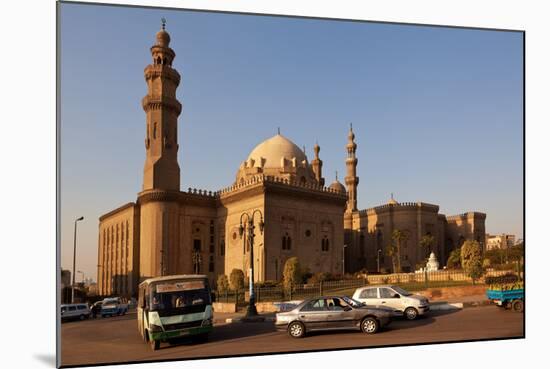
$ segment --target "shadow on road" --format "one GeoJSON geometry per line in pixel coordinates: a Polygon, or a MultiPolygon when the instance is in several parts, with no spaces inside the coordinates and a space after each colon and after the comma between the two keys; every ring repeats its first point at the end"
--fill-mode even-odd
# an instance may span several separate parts
{"type": "MultiPolygon", "coordinates": [[[[276,332],[275,325],[271,322],[262,322],[260,323],[236,323],[216,326],[206,342],[207,342],[212,343],[242,339],[254,336],[276,332]]],[[[205,341],[192,337],[183,337],[170,340],[170,345],[163,346],[159,349],[166,349],[172,346],[180,346],[184,345],[187,346],[202,345],[205,341]]]]}
{"type": "Polygon", "coordinates": [[[454,314],[462,310],[448,310],[442,311],[432,312],[426,315],[421,315],[417,317],[414,321],[410,321],[403,317],[397,317],[393,318],[393,322],[385,329],[389,331],[398,330],[409,329],[428,325],[434,323],[437,317],[447,315],[454,314]]]}

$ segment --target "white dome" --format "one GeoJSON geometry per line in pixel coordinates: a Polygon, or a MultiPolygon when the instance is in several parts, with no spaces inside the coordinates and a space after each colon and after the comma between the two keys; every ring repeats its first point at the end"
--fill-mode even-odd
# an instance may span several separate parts
{"type": "Polygon", "coordinates": [[[283,157],[289,161],[296,157],[296,164],[299,165],[302,161],[306,160],[306,156],[302,150],[295,144],[284,136],[278,134],[264,141],[255,147],[248,156],[247,161],[254,160],[254,166],[261,166],[262,158],[264,162],[263,168],[277,168],[281,167],[281,161],[283,157]]]}

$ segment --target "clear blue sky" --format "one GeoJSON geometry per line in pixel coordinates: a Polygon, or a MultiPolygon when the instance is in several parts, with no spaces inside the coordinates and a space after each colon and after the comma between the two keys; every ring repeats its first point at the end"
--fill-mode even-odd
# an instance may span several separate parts
{"type": "Polygon", "coordinates": [[[490,233],[511,233],[523,238],[523,218],[522,37],[520,33],[367,23],[85,5],[61,3],[61,191],[62,267],[72,268],[73,220],[82,214],[86,219],[79,223],[77,269],[96,279],[98,216],[133,200],[141,189],[144,158],[145,116],[140,103],[147,90],[142,71],[151,59],[149,50],[160,27],[160,19],[165,16],[176,57],[173,65],[183,77],[177,94],[184,107],[179,122],[181,188],[196,187],[213,191],[232,184],[239,165],[256,144],[277,133],[277,129],[300,146],[305,145],[310,159],[315,141],[319,141],[326,183],[332,182],[337,169],[342,179],[345,172],[345,147],[349,122],[353,122],[358,148],[359,208],[367,208],[387,202],[392,191],[397,201],[422,201],[440,205],[440,212],[449,215],[470,211],[487,212],[486,230],[490,233]]]}

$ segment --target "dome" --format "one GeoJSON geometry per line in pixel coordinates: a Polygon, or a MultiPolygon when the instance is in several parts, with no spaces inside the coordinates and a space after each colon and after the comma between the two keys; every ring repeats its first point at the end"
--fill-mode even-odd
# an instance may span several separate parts
{"type": "Polygon", "coordinates": [[[344,185],[337,180],[336,180],[328,187],[339,192],[346,193],[346,189],[344,185]]]}
{"type": "Polygon", "coordinates": [[[168,33],[163,29],[161,29],[156,35],[156,41],[157,41],[156,45],[164,47],[168,47],[170,42],[170,37],[168,33]]]}
{"type": "Polygon", "coordinates": [[[248,156],[247,161],[251,159],[255,161],[255,166],[260,166],[261,160],[262,158],[264,161],[263,168],[280,168],[282,158],[289,160],[296,158],[296,165],[307,159],[303,151],[295,144],[290,140],[279,134],[278,134],[264,141],[255,147],[248,156]]]}

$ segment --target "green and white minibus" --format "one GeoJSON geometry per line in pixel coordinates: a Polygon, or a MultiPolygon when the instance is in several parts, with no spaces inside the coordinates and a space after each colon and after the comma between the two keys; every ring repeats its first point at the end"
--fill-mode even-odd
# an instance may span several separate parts
{"type": "Polygon", "coordinates": [[[213,327],[212,296],[207,276],[203,275],[175,275],[147,279],[139,285],[139,291],[137,311],[138,329],[144,341],[150,343],[152,350],[158,350],[161,342],[165,342],[175,338],[186,336],[192,336],[200,340],[206,340],[213,327]]]}

